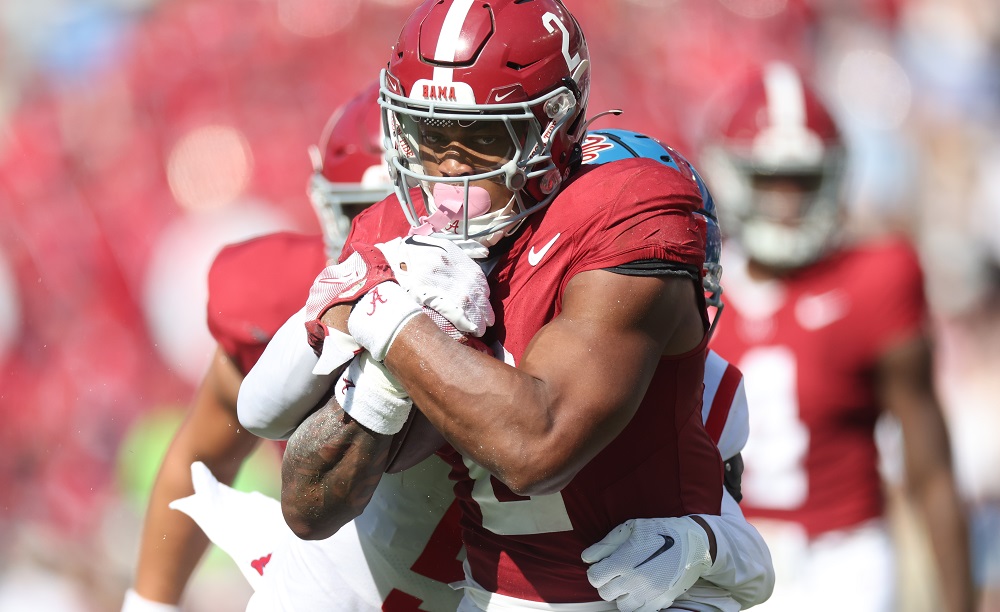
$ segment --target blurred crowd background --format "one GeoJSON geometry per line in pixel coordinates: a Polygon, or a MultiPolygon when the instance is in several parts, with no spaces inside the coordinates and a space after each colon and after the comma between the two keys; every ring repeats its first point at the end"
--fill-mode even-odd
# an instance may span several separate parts
{"type": "MultiPolygon", "coordinates": [[[[333,109],[375,78],[415,0],[1,0],[0,13],[0,611],[116,611],[133,570],[144,504],[155,469],[215,348],[204,322],[207,266],[221,245],[278,229],[320,231],[304,192],[311,167],[307,153],[333,109]]],[[[971,514],[977,569],[1000,582],[1000,211],[1000,5],[993,0],[566,0],[589,38],[595,76],[590,112],[622,107],[624,117],[599,119],[597,126],[635,129],[659,136],[695,160],[700,128],[715,92],[760,60],[787,59],[813,75],[843,125],[852,152],[850,201],[853,226],[860,232],[905,231],[922,252],[935,321],[938,383],[951,428],[959,480],[971,514]]],[[[190,590],[187,610],[243,610],[247,588],[226,558],[208,557],[190,590]]],[[[904,503],[897,506],[908,611],[934,609],[926,548],[904,503]]],[[[265,448],[242,477],[242,486],[276,493],[278,455],[265,448]]],[[[890,426],[884,443],[888,487],[899,478],[890,426]]]]}

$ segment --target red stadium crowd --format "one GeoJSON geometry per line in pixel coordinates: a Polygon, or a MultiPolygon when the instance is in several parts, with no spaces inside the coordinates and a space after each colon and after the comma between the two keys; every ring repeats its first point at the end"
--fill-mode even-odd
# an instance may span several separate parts
{"type": "MultiPolygon", "coordinates": [[[[36,69],[20,81],[6,113],[0,112],[0,419],[0,553],[16,558],[24,528],[60,543],[73,558],[55,569],[75,574],[91,593],[80,598],[100,610],[128,580],[130,568],[108,551],[107,518],[122,510],[122,466],[141,459],[121,454],[122,446],[137,422],[164,410],[182,411],[210,357],[213,344],[204,325],[204,283],[209,259],[223,244],[280,228],[320,231],[304,190],[311,168],[306,151],[317,139],[331,111],[349,98],[381,68],[399,26],[417,2],[321,2],[312,0],[164,0],[129,15],[114,59],[69,79],[36,69]],[[79,561],[89,556],[106,565],[88,578],[79,561]]],[[[834,94],[844,89],[844,75],[835,61],[862,38],[892,48],[916,0],[630,0],[566,0],[587,32],[597,76],[589,111],[622,108],[624,116],[599,118],[594,126],[639,129],[693,154],[708,104],[723,86],[763,60],[783,59],[814,75],[834,94]]],[[[136,532],[114,536],[133,546],[136,532]]],[[[890,202],[887,218],[901,209],[890,202]]]]}

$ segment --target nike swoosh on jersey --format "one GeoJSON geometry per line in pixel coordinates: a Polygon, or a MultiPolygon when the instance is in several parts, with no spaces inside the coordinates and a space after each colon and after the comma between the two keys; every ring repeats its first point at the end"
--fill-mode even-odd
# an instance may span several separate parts
{"type": "Polygon", "coordinates": [[[794,315],[800,326],[807,330],[817,330],[827,326],[847,316],[850,310],[850,301],[847,295],[837,289],[820,294],[802,295],[794,306],[794,315]]]}
{"type": "Polygon", "coordinates": [[[661,534],[657,534],[664,539],[664,544],[644,561],[635,566],[635,570],[647,563],[673,547],[675,540],[670,536],[661,534]]]}
{"type": "Polygon", "coordinates": [[[537,265],[561,235],[561,233],[557,233],[553,238],[538,251],[536,253],[534,245],[530,248],[528,255],[528,263],[533,267],[537,265]]]}

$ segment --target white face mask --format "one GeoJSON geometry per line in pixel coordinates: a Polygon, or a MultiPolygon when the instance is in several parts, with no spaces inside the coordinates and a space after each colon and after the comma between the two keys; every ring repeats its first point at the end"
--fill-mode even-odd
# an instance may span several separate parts
{"type": "Polygon", "coordinates": [[[766,265],[784,268],[796,268],[812,263],[821,257],[836,242],[836,215],[819,214],[813,216],[798,227],[790,227],[777,223],[761,219],[747,219],[739,229],[739,240],[750,258],[766,265]]]}

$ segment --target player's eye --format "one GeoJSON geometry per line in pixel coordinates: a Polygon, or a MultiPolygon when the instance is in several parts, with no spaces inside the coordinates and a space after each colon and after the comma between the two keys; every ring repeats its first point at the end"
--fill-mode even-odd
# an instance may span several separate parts
{"type": "Polygon", "coordinates": [[[438,145],[444,142],[444,137],[439,133],[431,131],[422,131],[421,134],[421,139],[424,144],[431,146],[438,145]]]}

